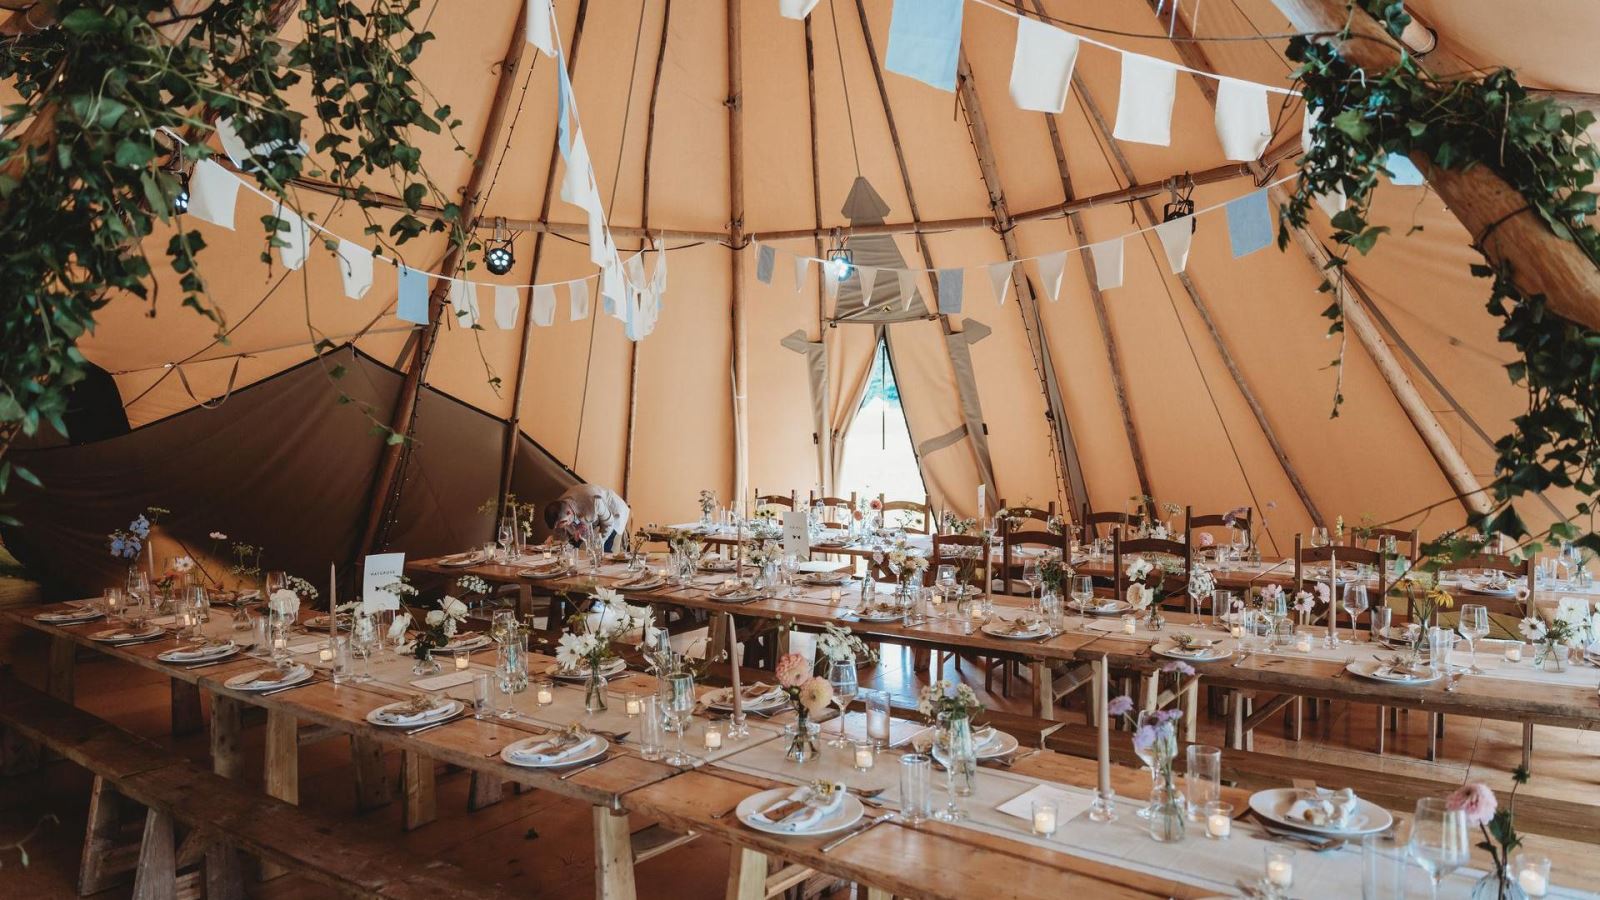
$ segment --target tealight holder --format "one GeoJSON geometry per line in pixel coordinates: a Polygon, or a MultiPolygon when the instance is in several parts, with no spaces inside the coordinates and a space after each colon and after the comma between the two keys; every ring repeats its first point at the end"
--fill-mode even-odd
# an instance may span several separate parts
{"type": "Polygon", "coordinates": [[[874,742],[867,740],[853,743],[853,769],[859,772],[868,772],[874,768],[876,759],[876,748],[874,742]]]}
{"type": "Polygon", "coordinates": [[[1205,824],[1205,833],[1207,838],[1218,840],[1223,840],[1229,838],[1231,834],[1233,807],[1230,803],[1219,801],[1212,801],[1205,804],[1203,808],[1203,820],[1205,824]]]}

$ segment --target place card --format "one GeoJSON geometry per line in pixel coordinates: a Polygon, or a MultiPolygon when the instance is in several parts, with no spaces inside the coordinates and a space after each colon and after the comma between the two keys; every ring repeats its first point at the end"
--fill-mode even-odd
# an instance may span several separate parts
{"type": "Polygon", "coordinates": [[[291,654],[299,655],[318,651],[324,647],[327,639],[325,635],[288,643],[285,649],[291,654]]]}
{"type": "Polygon", "coordinates": [[[1040,784],[997,806],[997,811],[1020,819],[1032,825],[1032,809],[1034,801],[1048,801],[1056,805],[1058,823],[1063,825],[1089,809],[1093,802],[1093,794],[1085,790],[1070,790],[1048,784],[1040,784]]]}
{"type": "Polygon", "coordinates": [[[363,610],[369,613],[386,610],[398,610],[400,606],[398,597],[384,588],[399,581],[404,569],[405,553],[389,553],[368,555],[364,560],[362,591],[363,610]]]}
{"type": "Polygon", "coordinates": [[[470,670],[455,672],[414,680],[409,683],[414,687],[428,691],[436,691],[471,683],[476,673],[470,670]]]}
{"type": "Polygon", "coordinates": [[[803,511],[787,511],[782,514],[783,542],[784,553],[805,560],[810,554],[808,520],[807,513],[803,511]]]}

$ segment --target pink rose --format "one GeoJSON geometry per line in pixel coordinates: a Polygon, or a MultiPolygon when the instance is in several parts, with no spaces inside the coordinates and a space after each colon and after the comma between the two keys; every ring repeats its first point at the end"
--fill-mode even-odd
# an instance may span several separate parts
{"type": "Polygon", "coordinates": [[[804,684],[811,675],[811,667],[803,656],[797,653],[791,653],[784,656],[778,661],[775,674],[780,685],[786,688],[797,688],[804,684]]]}
{"type": "Polygon", "coordinates": [[[831,683],[825,678],[818,676],[805,681],[799,688],[798,701],[813,716],[817,716],[828,707],[833,698],[833,689],[831,683]]]}
{"type": "Polygon", "coordinates": [[[1215,544],[1215,539],[1213,535],[1204,531],[1199,537],[1199,543],[1202,548],[1212,548],[1215,544]]]}
{"type": "Polygon", "coordinates": [[[1447,809],[1464,811],[1469,826],[1479,826],[1487,824],[1495,815],[1497,808],[1497,799],[1495,794],[1483,781],[1468,782],[1451,794],[1447,801],[1447,809]]]}

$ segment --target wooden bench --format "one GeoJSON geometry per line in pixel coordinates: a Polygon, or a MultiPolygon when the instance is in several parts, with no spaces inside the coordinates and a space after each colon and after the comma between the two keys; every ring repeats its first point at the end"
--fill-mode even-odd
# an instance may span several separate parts
{"type": "MultiPolygon", "coordinates": [[[[1251,791],[1292,786],[1295,780],[1310,777],[1329,787],[1356,786],[1361,796],[1393,811],[1410,812],[1419,798],[1444,796],[1459,787],[1461,783],[1380,771],[1377,767],[1358,768],[1237,749],[1224,749],[1222,756],[1222,777],[1225,782],[1251,791]]],[[[1520,791],[1516,800],[1518,830],[1600,845],[1600,820],[1591,804],[1534,796],[1520,791]]],[[[1087,758],[1098,756],[1097,730],[1083,725],[1066,725],[1047,736],[1045,746],[1061,753],[1087,758]]],[[[1133,766],[1142,765],[1125,734],[1112,740],[1112,761],[1133,766]]]]}
{"type": "Polygon", "coordinates": [[[351,896],[451,900],[509,897],[509,893],[470,882],[461,870],[446,862],[419,859],[388,840],[367,836],[361,828],[263,795],[197,765],[152,742],[8,678],[0,698],[0,723],[93,773],[94,780],[80,872],[79,894],[91,894],[112,886],[134,869],[134,900],[172,900],[180,896],[197,896],[200,875],[179,876],[179,870],[203,863],[204,894],[210,900],[245,897],[241,852],[351,896]],[[142,833],[134,846],[118,847],[123,798],[146,809],[142,833]]]}

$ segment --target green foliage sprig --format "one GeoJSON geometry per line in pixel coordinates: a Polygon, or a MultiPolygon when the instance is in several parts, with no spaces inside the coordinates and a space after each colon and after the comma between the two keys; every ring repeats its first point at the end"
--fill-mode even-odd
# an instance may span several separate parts
{"type": "MultiPolygon", "coordinates": [[[[1600,234],[1592,223],[1597,199],[1591,189],[1600,155],[1585,133],[1596,117],[1530,94],[1507,68],[1460,80],[1432,78],[1401,48],[1398,62],[1386,72],[1363,72],[1340,55],[1338,43],[1297,36],[1287,51],[1300,66],[1295,75],[1314,123],[1296,191],[1280,215],[1279,246],[1287,246],[1292,228],[1305,226],[1317,196],[1344,196],[1347,206],[1331,219],[1339,252],[1328,265],[1326,293],[1342,278],[1350,250],[1365,255],[1389,229],[1368,221],[1374,193],[1390,156],[1424,156],[1436,167],[1453,171],[1488,165],[1522,194],[1530,209],[1561,239],[1574,242],[1600,267],[1600,234]]],[[[1514,420],[1514,431],[1496,441],[1495,510],[1475,526],[1520,540],[1531,537],[1510,502],[1517,497],[1554,488],[1575,488],[1590,499],[1600,490],[1600,440],[1594,425],[1600,418],[1600,333],[1554,314],[1542,295],[1525,295],[1517,286],[1511,265],[1474,265],[1473,274],[1490,279],[1489,312],[1502,320],[1498,338],[1516,349],[1521,359],[1507,366],[1509,378],[1528,392],[1528,409],[1514,420]]],[[[1591,521],[1587,530],[1568,522],[1556,522],[1547,535],[1600,551],[1592,500],[1584,500],[1576,510],[1591,521]]],[[[1352,0],[1397,36],[1409,21],[1400,0],[1352,0]]],[[[1323,313],[1331,320],[1330,333],[1343,332],[1343,312],[1337,299],[1323,313]]],[[[1542,544],[1529,542],[1523,552],[1537,552],[1542,544]]]]}

